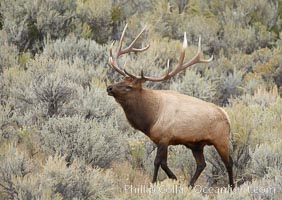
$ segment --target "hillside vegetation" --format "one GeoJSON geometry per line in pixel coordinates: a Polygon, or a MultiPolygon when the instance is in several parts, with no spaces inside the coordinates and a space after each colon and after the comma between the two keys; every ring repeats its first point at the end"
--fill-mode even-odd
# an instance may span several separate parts
{"type": "Polygon", "coordinates": [[[106,0],[0,0],[0,199],[53,199],[279,199],[282,195],[282,150],[282,4],[280,0],[106,0]],[[188,46],[186,54],[187,61],[196,53],[198,39],[201,34],[203,57],[215,56],[210,64],[197,64],[168,81],[160,83],[146,83],[147,87],[158,89],[170,89],[214,103],[224,108],[228,113],[231,121],[232,135],[232,155],[234,162],[234,176],[237,188],[232,193],[227,187],[228,182],[225,167],[215,150],[209,147],[205,148],[207,166],[193,189],[186,187],[196,166],[193,156],[189,150],[181,146],[170,147],[168,163],[179,179],[178,181],[167,180],[165,173],[160,173],[158,185],[150,185],[156,148],[144,134],[131,128],[126,120],[122,110],[112,97],[107,96],[105,85],[119,81],[122,77],[107,65],[110,45],[114,40],[118,40],[127,22],[126,44],[147,24],[148,30],[137,45],[141,47],[150,44],[149,50],[143,53],[123,56],[119,61],[126,64],[127,70],[138,74],[143,67],[145,75],[160,76],[165,73],[166,62],[169,58],[172,66],[176,65],[183,39],[183,33],[187,32],[188,46]]]}

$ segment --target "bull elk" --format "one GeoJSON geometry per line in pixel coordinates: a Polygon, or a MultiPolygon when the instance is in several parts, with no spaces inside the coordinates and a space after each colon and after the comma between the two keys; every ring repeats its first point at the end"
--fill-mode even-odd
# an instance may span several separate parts
{"type": "MultiPolygon", "coordinates": [[[[226,112],[221,108],[211,103],[189,96],[178,93],[174,91],[164,90],[154,90],[142,87],[142,84],[146,81],[158,82],[167,80],[189,67],[197,63],[209,63],[213,58],[206,60],[200,59],[201,42],[199,37],[198,52],[189,62],[183,63],[187,46],[186,32],[184,35],[184,40],[177,66],[171,71],[167,70],[166,74],[161,77],[153,77],[145,76],[142,69],[140,76],[130,73],[118,66],[118,59],[121,55],[132,52],[142,52],[148,49],[149,45],[143,48],[135,48],[134,45],[146,28],[141,31],[128,47],[124,48],[122,46],[127,25],[126,25],[122,33],[115,55],[113,52],[113,43],[110,49],[109,65],[116,71],[125,77],[121,82],[106,87],[109,96],[113,96],[117,102],[121,105],[130,124],[136,129],[141,131],[149,137],[157,146],[157,154],[154,163],[153,183],[157,181],[157,176],[160,165],[170,179],[177,179],[173,172],[168,167],[167,163],[168,145],[183,145],[192,150],[197,165],[195,173],[192,178],[189,185],[193,187],[196,181],[206,165],[203,151],[204,145],[213,145],[219,154],[226,167],[228,173],[230,186],[234,188],[232,167],[233,163],[230,153],[230,146],[229,142],[230,136],[230,122],[226,112]]],[[[167,66],[169,70],[169,60],[167,66]]]]}

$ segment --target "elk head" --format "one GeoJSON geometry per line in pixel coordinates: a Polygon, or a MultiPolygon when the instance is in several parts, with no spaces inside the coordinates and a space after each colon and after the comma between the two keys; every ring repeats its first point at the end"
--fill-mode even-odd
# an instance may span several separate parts
{"type": "Polygon", "coordinates": [[[129,93],[140,91],[142,88],[142,84],[143,82],[138,79],[134,79],[126,76],[122,81],[116,84],[108,86],[107,89],[108,95],[117,98],[122,98],[120,97],[125,96],[129,93]]]}

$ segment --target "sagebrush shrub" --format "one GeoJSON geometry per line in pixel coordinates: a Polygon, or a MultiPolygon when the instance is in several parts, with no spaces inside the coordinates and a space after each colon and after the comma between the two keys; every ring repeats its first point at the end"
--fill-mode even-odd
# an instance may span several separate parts
{"type": "Polygon", "coordinates": [[[112,161],[117,160],[123,160],[126,146],[126,142],[122,139],[123,135],[118,131],[115,128],[111,123],[100,122],[100,123],[94,120],[86,120],[79,116],[50,118],[45,124],[40,134],[41,138],[41,144],[42,150],[51,154],[51,155],[60,154],[66,156],[66,160],[70,163],[77,158],[92,166],[109,167],[112,161]],[[115,140],[112,139],[113,136],[115,140]]]}
{"type": "Polygon", "coordinates": [[[92,64],[94,68],[95,67],[99,65],[105,65],[107,62],[107,56],[108,52],[106,46],[101,45],[92,40],[88,39],[84,39],[82,38],[78,39],[74,34],[70,34],[66,38],[62,39],[58,39],[54,41],[51,40],[46,42],[46,44],[43,51],[43,55],[56,59],[66,60],[73,63],[76,58],[80,58],[82,60],[79,62],[84,62],[88,64],[92,64]]]}
{"type": "Polygon", "coordinates": [[[18,138],[18,130],[19,126],[17,117],[15,116],[14,115],[14,111],[12,106],[8,104],[5,105],[1,105],[0,103],[0,144],[4,143],[7,141],[16,141],[18,138]]]}
{"type": "Polygon", "coordinates": [[[35,163],[23,153],[21,153],[16,149],[15,145],[10,145],[6,151],[2,152],[1,151],[0,160],[0,187],[2,192],[1,192],[0,196],[4,199],[16,199],[18,194],[16,186],[14,182],[14,179],[18,177],[18,178],[22,178],[33,172],[35,169],[35,163]]]}
{"type": "Polygon", "coordinates": [[[219,82],[217,91],[218,93],[217,95],[218,101],[221,105],[225,105],[229,103],[228,100],[231,97],[235,97],[241,95],[243,91],[242,88],[243,82],[242,77],[243,79],[243,73],[242,71],[238,71],[234,69],[235,70],[231,73],[224,74],[226,73],[221,74],[219,82]]]}
{"type": "MultiPolygon", "coordinates": [[[[34,117],[46,116],[45,117],[56,115],[57,116],[62,115],[66,115],[70,116],[79,113],[87,114],[81,106],[80,101],[86,101],[80,95],[84,93],[90,98],[96,98],[92,95],[98,95],[98,93],[93,94],[93,93],[86,92],[90,90],[95,92],[97,87],[106,87],[98,85],[101,83],[94,83],[97,81],[92,81],[94,74],[100,74],[99,67],[96,70],[92,69],[87,65],[88,68],[84,69],[80,65],[81,61],[76,59],[72,62],[62,61],[58,59],[51,59],[42,55],[37,57],[34,59],[30,59],[26,64],[26,70],[19,67],[10,68],[4,72],[1,82],[1,90],[3,90],[3,100],[9,99],[10,103],[18,112],[19,116],[22,115],[33,112],[39,114],[34,117]]],[[[98,101],[102,102],[101,97],[98,101]]],[[[102,72],[104,68],[100,68],[102,72]]]]}
{"type": "Polygon", "coordinates": [[[74,0],[68,1],[67,2],[61,1],[38,1],[20,0],[16,1],[15,0],[11,1],[1,1],[1,12],[4,18],[3,23],[3,28],[9,35],[9,41],[15,44],[21,52],[29,49],[34,54],[43,49],[43,38],[48,36],[52,38],[64,37],[73,30],[76,23],[79,23],[79,21],[74,20],[75,2],[74,0]]]}
{"type": "Polygon", "coordinates": [[[107,1],[107,2],[99,0],[90,0],[86,1],[76,1],[77,3],[77,15],[82,21],[87,23],[87,24],[91,30],[91,34],[89,34],[90,37],[96,41],[101,44],[107,42],[111,35],[112,31],[111,22],[112,24],[112,1],[107,1]]]}
{"type": "Polygon", "coordinates": [[[54,80],[54,76],[53,78],[52,76],[47,78],[43,77],[39,77],[33,84],[33,90],[38,101],[47,107],[47,114],[50,118],[54,115],[58,115],[58,113],[61,108],[66,102],[70,100],[73,90],[71,87],[68,87],[64,80],[60,81],[54,80]]]}
{"type": "Polygon", "coordinates": [[[256,147],[250,154],[251,158],[250,169],[249,169],[251,174],[256,177],[264,177],[269,171],[270,170],[276,167],[277,169],[281,169],[281,165],[280,165],[282,157],[280,149],[282,145],[282,141],[280,139],[280,141],[258,145],[256,147]]]}
{"type": "Polygon", "coordinates": [[[56,200],[65,199],[112,199],[114,195],[118,191],[112,178],[113,175],[108,171],[104,171],[100,169],[86,167],[80,164],[79,161],[75,161],[71,166],[67,167],[66,165],[65,158],[57,155],[48,157],[45,163],[42,163],[42,168],[40,172],[34,171],[26,176],[18,176],[14,173],[11,183],[14,190],[14,194],[13,199],[29,200],[32,199],[56,200]]]}
{"type": "Polygon", "coordinates": [[[170,166],[172,166],[177,169],[180,169],[185,179],[190,180],[194,174],[196,169],[196,163],[191,150],[184,146],[174,146],[170,153],[170,166]]]}
{"type": "Polygon", "coordinates": [[[15,46],[12,45],[8,43],[8,37],[6,32],[1,30],[0,31],[0,74],[2,73],[4,69],[12,67],[16,65],[18,60],[18,52],[15,46]]]}
{"type": "Polygon", "coordinates": [[[117,107],[117,103],[113,101],[113,99],[107,96],[105,88],[93,85],[93,87],[88,87],[84,89],[81,87],[77,88],[77,99],[72,103],[75,105],[71,106],[77,111],[75,112],[82,116],[83,116],[87,119],[92,119],[94,118],[99,121],[104,120],[111,118],[111,116],[115,116],[115,112],[117,107]]]}
{"type": "Polygon", "coordinates": [[[196,73],[196,72],[191,70],[187,70],[183,79],[179,79],[174,81],[170,86],[170,89],[178,91],[184,94],[192,96],[208,101],[213,101],[216,94],[216,86],[217,88],[216,82],[213,81],[208,78],[210,77],[201,77],[200,74],[196,73]]]}
{"type": "Polygon", "coordinates": [[[143,135],[134,135],[129,138],[129,156],[128,160],[129,160],[133,167],[141,169],[143,169],[150,174],[154,173],[153,172],[153,165],[156,154],[156,149],[157,151],[156,145],[150,140],[146,138],[145,139],[143,135]]]}
{"type": "Polygon", "coordinates": [[[264,178],[260,179],[254,180],[251,182],[247,182],[242,185],[241,186],[236,188],[231,192],[227,190],[218,190],[224,192],[218,192],[217,195],[217,199],[223,200],[226,199],[245,199],[249,200],[254,199],[280,199],[281,193],[282,195],[281,186],[282,181],[281,174],[281,170],[280,170],[276,168],[270,168],[269,172],[264,178]]]}
{"type": "Polygon", "coordinates": [[[243,95],[235,97],[234,99],[230,99],[230,102],[233,104],[240,103],[244,103],[244,104],[249,106],[254,105],[259,105],[263,107],[266,107],[276,103],[280,101],[280,97],[278,93],[278,88],[275,86],[268,91],[264,88],[260,86],[259,86],[257,90],[255,91],[253,95],[247,93],[243,95]]]}

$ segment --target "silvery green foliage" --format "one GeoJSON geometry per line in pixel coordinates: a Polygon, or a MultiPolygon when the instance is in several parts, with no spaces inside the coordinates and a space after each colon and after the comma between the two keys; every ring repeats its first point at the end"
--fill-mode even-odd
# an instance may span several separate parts
{"type": "Polygon", "coordinates": [[[228,103],[228,99],[231,97],[235,97],[241,94],[242,94],[243,90],[242,91],[243,81],[243,76],[244,72],[234,69],[233,72],[227,73],[222,73],[218,84],[218,90],[217,88],[218,94],[217,94],[219,101],[220,105],[224,105],[228,103]]]}
{"type": "Polygon", "coordinates": [[[50,118],[43,127],[40,133],[42,150],[51,154],[51,155],[58,154],[65,155],[67,161],[71,163],[76,158],[77,158],[92,166],[109,167],[112,161],[117,160],[122,160],[124,157],[124,153],[126,146],[121,133],[115,129],[110,122],[98,122],[94,120],[87,121],[79,116],[75,116],[71,117],[50,118]]]}
{"type": "Polygon", "coordinates": [[[171,83],[170,88],[170,89],[178,91],[184,94],[192,96],[208,101],[213,101],[216,94],[216,88],[217,86],[215,81],[213,81],[207,77],[203,77],[198,73],[192,70],[187,70],[184,77],[182,79],[178,79],[171,83]]]}
{"type": "Polygon", "coordinates": [[[278,93],[278,88],[276,87],[273,88],[269,91],[268,91],[264,88],[258,87],[258,90],[254,92],[253,96],[249,93],[239,96],[233,99],[229,99],[232,104],[239,103],[244,103],[244,104],[249,106],[254,105],[259,105],[262,107],[267,107],[273,105],[274,105],[280,101],[280,97],[278,93]]]}
{"type": "Polygon", "coordinates": [[[172,164],[175,168],[180,169],[184,177],[186,177],[186,179],[190,180],[194,174],[196,169],[196,163],[191,150],[184,146],[175,146],[170,153],[171,161],[172,164]]]}
{"type": "Polygon", "coordinates": [[[270,31],[266,31],[271,29],[277,22],[279,18],[278,11],[278,1],[272,1],[268,2],[263,0],[253,0],[249,1],[245,0],[241,0],[239,1],[226,1],[223,3],[217,3],[213,2],[212,9],[217,15],[219,21],[222,25],[222,41],[226,47],[225,49],[230,53],[243,51],[248,54],[261,47],[265,47],[271,45],[274,38],[274,34],[270,31]],[[226,49],[230,48],[229,50],[226,49]]]}
{"type": "Polygon", "coordinates": [[[63,39],[59,39],[54,41],[48,41],[45,46],[43,51],[43,55],[47,57],[52,57],[50,58],[57,59],[66,60],[74,62],[74,61],[77,57],[78,58],[82,59],[79,61],[89,64],[93,65],[93,67],[97,67],[99,65],[106,65],[108,60],[108,50],[106,46],[98,44],[94,40],[86,39],[81,38],[79,39],[72,34],[63,39]]]}
{"type": "Polygon", "coordinates": [[[74,12],[76,7],[74,0],[68,1],[44,1],[40,0],[36,1],[22,0],[11,0],[13,1],[4,0],[1,4],[1,12],[3,16],[3,29],[8,33],[9,37],[9,41],[13,43],[18,47],[20,51],[24,51],[30,49],[34,53],[41,49],[43,44],[43,39],[48,35],[52,38],[64,37],[70,32],[71,32],[75,23],[74,16],[74,12]]]}
{"type": "Polygon", "coordinates": [[[14,68],[10,70],[11,77],[6,77],[3,81],[4,90],[8,90],[7,94],[9,99],[16,109],[20,111],[21,114],[28,112],[37,110],[40,111],[42,116],[65,115],[72,115],[76,113],[76,109],[74,107],[74,103],[78,99],[76,91],[83,87],[87,88],[91,79],[90,76],[95,72],[85,69],[80,68],[80,63],[78,59],[73,62],[61,61],[57,59],[51,59],[44,56],[37,56],[36,58],[31,60],[26,63],[27,70],[18,69],[17,74],[13,72],[18,68],[14,68]]]}
{"type": "Polygon", "coordinates": [[[95,0],[91,0],[85,1],[78,0],[77,2],[76,0],[77,6],[77,13],[78,18],[80,18],[82,22],[87,24],[87,25],[91,30],[91,38],[101,44],[106,43],[111,36],[112,32],[112,26],[111,26],[113,22],[112,15],[112,8],[113,4],[112,1],[95,0]]]}
{"type": "Polygon", "coordinates": [[[201,35],[202,47],[202,51],[204,52],[208,50],[211,50],[211,48],[216,48],[216,44],[219,42],[217,37],[214,36],[220,32],[220,25],[214,20],[209,18],[202,15],[188,16],[190,15],[187,15],[185,21],[186,21],[184,29],[179,31],[179,35],[183,37],[183,32],[187,32],[187,39],[191,45],[191,43],[195,43],[197,44],[199,38],[201,35]]]}
{"type": "Polygon", "coordinates": [[[73,101],[73,106],[76,111],[79,115],[83,116],[87,119],[89,119],[104,120],[109,119],[115,112],[117,106],[118,106],[116,102],[114,101],[112,97],[107,96],[106,89],[104,88],[92,87],[88,87],[84,89],[82,87],[78,87],[77,90],[77,99],[74,103],[73,101]]]}
{"type": "Polygon", "coordinates": [[[235,187],[235,188],[232,193],[230,190],[221,190],[225,188],[219,188],[217,195],[217,199],[221,200],[230,199],[245,199],[249,200],[254,199],[264,199],[269,200],[276,199],[280,199],[282,193],[281,186],[282,184],[281,169],[275,168],[269,168],[269,173],[265,175],[262,179],[256,179],[250,182],[246,182],[242,185],[239,187],[235,187]]]}
{"type": "Polygon", "coordinates": [[[153,20],[154,30],[164,38],[166,37],[171,38],[178,40],[183,38],[183,33],[186,32],[188,41],[190,44],[196,42],[201,34],[204,41],[208,41],[205,44],[213,42],[217,40],[215,35],[219,32],[220,25],[212,18],[207,17],[202,13],[198,7],[194,8],[194,5],[189,5],[187,2],[183,3],[184,1],[178,3],[174,2],[167,3],[166,1],[159,1],[153,4],[155,7],[153,8],[155,15],[148,19],[153,20]],[[189,10],[190,7],[192,7],[193,11],[189,10]]]}
{"type": "Polygon", "coordinates": [[[229,24],[225,25],[225,29],[224,40],[226,42],[226,46],[228,47],[230,46],[234,47],[235,52],[239,52],[241,51],[249,53],[253,52],[257,47],[256,37],[255,30],[253,27],[245,28],[238,27],[234,23],[229,24]],[[235,27],[237,27],[237,29],[237,31],[233,31],[236,29],[235,27]]]}
{"type": "Polygon", "coordinates": [[[7,68],[15,66],[17,63],[18,56],[18,52],[15,46],[11,45],[8,44],[7,36],[8,37],[6,32],[1,30],[0,31],[0,75],[4,69],[7,68]]]}
{"type": "Polygon", "coordinates": [[[16,199],[17,197],[17,189],[15,185],[14,186],[14,181],[15,177],[22,178],[34,171],[35,165],[32,160],[31,160],[25,155],[17,151],[17,149],[13,146],[9,146],[8,152],[4,155],[0,155],[0,187],[3,194],[0,194],[1,199],[16,199]]]}
{"type": "Polygon", "coordinates": [[[278,1],[272,1],[268,2],[263,0],[243,0],[237,1],[229,0],[221,4],[217,5],[218,9],[225,9],[224,10],[225,12],[222,10],[218,14],[220,15],[217,17],[223,17],[223,21],[227,24],[234,22],[238,25],[243,26],[241,27],[246,27],[253,23],[258,22],[266,26],[268,26],[268,28],[272,27],[276,22],[278,17],[278,1]],[[223,7],[219,8],[219,6],[223,7]]]}
{"type": "Polygon", "coordinates": [[[231,54],[235,52],[243,52],[249,54],[260,48],[270,46],[273,41],[275,36],[273,33],[269,32],[266,30],[266,26],[264,26],[258,23],[256,26],[252,26],[244,28],[243,28],[239,26],[239,27],[233,22],[230,24],[226,24],[225,27],[224,42],[226,42],[226,47],[228,47],[232,46],[233,48],[230,52],[231,54]],[[235,31],[233,30],[238,29],[235,31]]]}
{"type": "Polygon", "coordinates": [[[10,88],[10,101],[14,104],[15,108],[22,114],[26,112],[38,109],[41,111],[41,115],[48,116],[59,115],[65,113],[64,108],[69,102],[72,96],[75,92],[75,88],[76,84],[71,81],[66,79],[63,75],[55,72],[51,73],[46,70],[30,68],[29,70],[20,72],[26,76],[21,77],[19,76],[12,80],[10,88]]]}
{"type": "Polygon", "coordinates": [[[54,115],[58,115],[63,105],[69,101],[71,96],[72,96],[73,90],[71,87],[67,86],[67,84],[65,80],[59,80],[53,79],[55,78],[51,76],[47,78],[45,77],[39,77],[33,85],[33,90],[37,100],[44,106],[46,107],[48,116],[51,117],[54,115]]]}
{"type": "Polygon", "coordinates": [[[148,10],[150,10],[150,12],[153,8],[153,4],[155,3],[155,0],[145,0],[141,2],[142,1],[136,1],[118,0],[113,0],[114,6],[119,6],[119,4],[122,5],[127,5],[125,6],[120,6],[120,8],[122,12],[123,16],[124,14],[126,18],[128,18],[135,15],[139,12],[142,13],[148,10]]]}
{"type": "MultiPolygon", "coordinates": [[[[13,171],[6,170],[12,178],[9,181],[9,187],[3,189],[0,195],[1,199],[18,199],[27,200],[34,199],[55,200],[68,199],[66,200],[77,199],[112,199],[117,190],[116,186],[111,178],[112,174],[108,172],[104,172],[97,168],[91,168],[83,165],[77,159],[71,166],[67,166],[65,158],[57,155],[48,157],[42,166],[42,171],[39,172],[34,170],[30,173],[23,175],[19,169],[16,169],[16,166],[24,168],[26,163],[22,162],[16,162],[20,159],[17,151],[11,155],[9,154],[10,157],[4,159],[14,160],[14,162],[4,166],[13,171]]],[[[1,187],[6,186],[4,181],[1,179],[1,187]]]]}
{"type": "Polygon", "coordinates": [[[0,104],[0,144],[4,143],[6,141],[11,141],[18,138],[18,129],[19,128],[18,124],[18,120],[16,115],[14,111],[12,106],[8,104],[0,104]]]}
{"type": "MultiPolygon", "coordinates": [[[[137,134],[130,136],[129,141],[128,139],[129,147],[128,151],[129,149],[128,159],[134,168],[144,169],[145,171],[151,175],[153,175],[154,165],[154,161],[156,156],[157,150],[157,145],[155,144],[150,140],[146,138],[143,138],[146,136],[142,135],[139,135],[139,133],[135,133],[137,134]]],[[[160,177],[166,177],[163,175],[165,174],[160,171],[161,175],[157,177],[160,179],[160,177]]]]}
{"type": "Polygon", "coordinates": [[[270,144],[265,144],[257,145],[255,149],[249,153],[252,159],[251,158],[250,169],[250,173],[256,177],[263,177],[267,175],[271,169],[276,168],[280,170],[281,170],[282,154],[280,150],[282,145],[282,141],[278,141],[270,144]]]}

